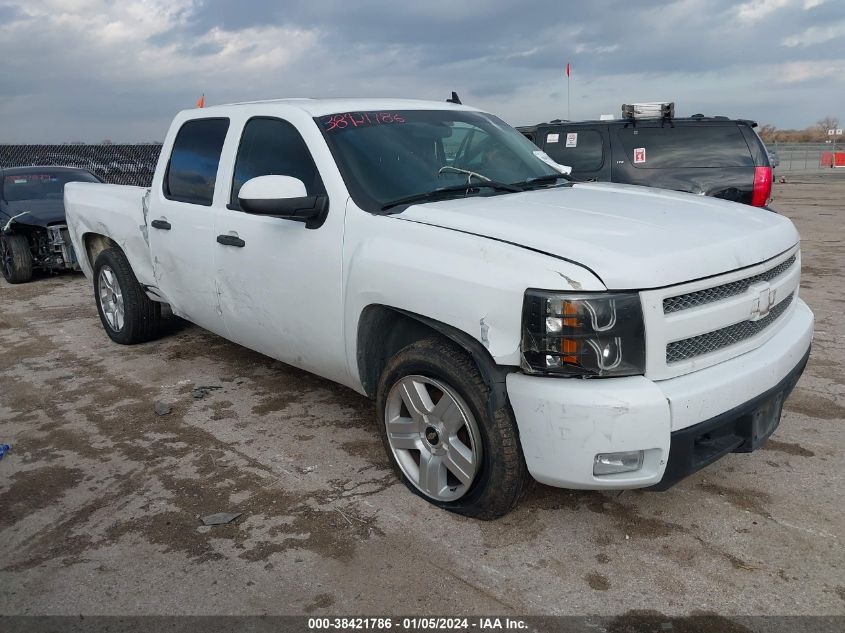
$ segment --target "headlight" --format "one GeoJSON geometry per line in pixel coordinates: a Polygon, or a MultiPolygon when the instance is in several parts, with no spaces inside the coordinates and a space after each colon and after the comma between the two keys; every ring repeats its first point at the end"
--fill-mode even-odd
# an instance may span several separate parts
{"type": "Polygon", "coordinates": [[[571,376],[623,376],[643,374],[645,366],[645,336],[641,303],[637,293],[602,293],[578,295],[537,290],[527,290],[524,298],[522,346],[523,367],[527,372],[571,376]]]}

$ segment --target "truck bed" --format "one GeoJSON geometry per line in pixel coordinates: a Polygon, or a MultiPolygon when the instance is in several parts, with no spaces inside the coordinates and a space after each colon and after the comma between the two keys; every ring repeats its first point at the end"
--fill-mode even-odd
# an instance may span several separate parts
{"type": "Polygon", "coordinates": [[[93,262],[89,256],[88,244],[97,236],[107,237],[119,245],[132,263],[133,270],[140,284],[155,286],[151,254],[149,248],[144,200],[149,188],[134,186],[76,182],[65,185],[64,202],[68,227],[73,245],[77,252],[80,266],[87,277],[91,278],[93,274],[93,262]]]}

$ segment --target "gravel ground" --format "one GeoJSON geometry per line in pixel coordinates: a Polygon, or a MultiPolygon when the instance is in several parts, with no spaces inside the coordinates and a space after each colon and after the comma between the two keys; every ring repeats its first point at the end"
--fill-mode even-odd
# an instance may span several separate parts
{"type": "Polygon", "coordinates": [[[193,326],[175,322],[162,340],[128,349],[111,344],[101,328],[88,282],[80,275],[62,275],[15,287],[0,282],[0,441],[14,445],[0,465],[0,614],[15,614],[595,614],[616,615],[647,611],[659,614],[845,614],[845,508],[843,290],[845,177],[794,176],[776,187],[775,207],[795,221],[803,236],[804,275],[802,294],[817,314],[816,341],[807,371],[786,406],[781,426],[764,449],[749,455],[731,455],[666,492],[581,493],[538,486],[516,511],[497,522],[477,522],[431,508],[395,481],[374,428],[372,403],[353,392],[237,346],[193,326]],[[219,512],[242,512],[231,524],[204,529],[198,517],[219,512]],[[167,416],[154,413],[157,400],[173,408],[167,416]],[[192,390],[212,386],[198,399],[192,390]]]}

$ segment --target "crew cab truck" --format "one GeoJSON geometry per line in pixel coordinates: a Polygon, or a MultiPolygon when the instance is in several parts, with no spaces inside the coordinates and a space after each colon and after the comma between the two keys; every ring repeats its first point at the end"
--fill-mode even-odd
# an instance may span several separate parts
{"type": "Polygon", "coordinates": [[[665,488],[725,454],[756,450],[778,425],[783,404],[805,366],[812,340],[813,314],[798,296],[801,259],[797,230],[786,217],[744,205],[681,193],[608,183],[571,183],[554,161],[497,117],[463,105],[403,100],[300,100],[235,104],[180,112],[167,133],[151,188],[71,183],[65,189],[68,225],[106,332],[116,343],[135,344],[158,335],[162,302],[174,313],[214,333],[289,364],[345,385],[376,400],[377,429],[392,464],[408,488],[437,506],[478,518],[494,518],[513,508],[532,479],[554,486],[587,489],[665,488]]]}

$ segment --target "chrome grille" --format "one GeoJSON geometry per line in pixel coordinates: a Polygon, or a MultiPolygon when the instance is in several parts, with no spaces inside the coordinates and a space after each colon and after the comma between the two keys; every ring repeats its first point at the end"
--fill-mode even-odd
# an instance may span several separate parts
{"type": "Polygon", "coordinates": [[[796,258],[794,254],[785,261],[766,271],[750,277],[718,286],[664,299],[663,304],[663,312],[667,314],[684,310],[717,301],[744,293],[752,284],[762,281],[770,281],[781,275],[795,263],[796,258]]]}
{"type": "Polygon", "coordinates": [[[704,334],[670,343],[666,347],[666,360],[667,364],[685,360],[721,349],[728,346],[738,343],[759,333],[765,329],[781,316],[792,302],[794,295],[794,291],[785,299],[773,307],[767,316],[756,321],[746,321],[735,324],[704,334]]]}

